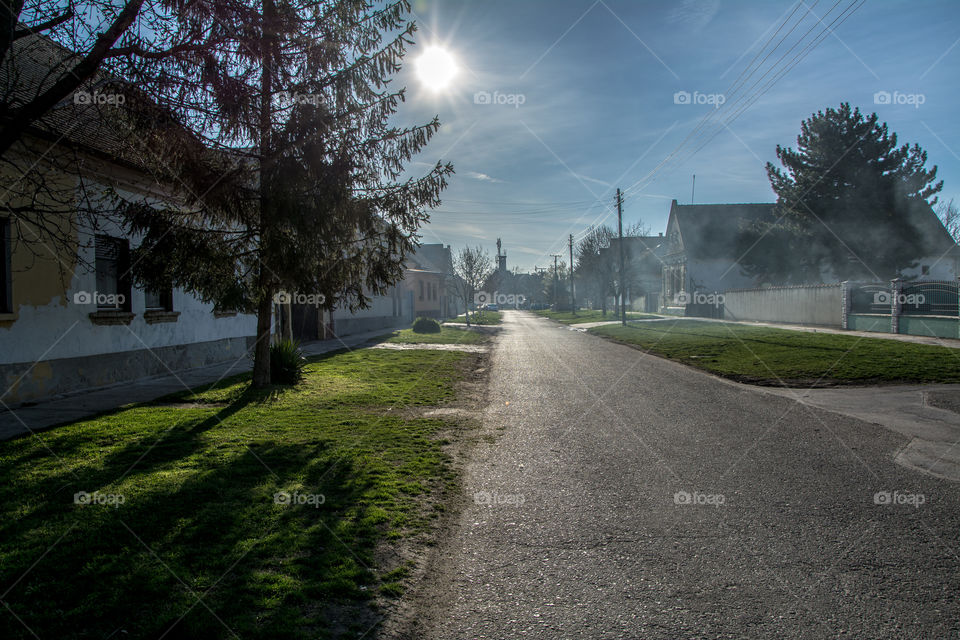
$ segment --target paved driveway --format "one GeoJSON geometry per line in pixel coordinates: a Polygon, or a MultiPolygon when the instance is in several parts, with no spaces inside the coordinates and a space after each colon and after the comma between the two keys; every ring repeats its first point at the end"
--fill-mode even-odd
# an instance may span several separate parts
{"type": "Polygon", "coordinates": [[[466,474],[469,503],[439,552],[440,560],[419,598],[424,617],[418,637],[440,638],[960,638],[960,485],[902,467],[892,461],[908,440],[895,432],[785,398],[753,391],[522,312],[508,312],[493,355],[491,399],[484,420],[491,442],[480,445],[466,474]]]}

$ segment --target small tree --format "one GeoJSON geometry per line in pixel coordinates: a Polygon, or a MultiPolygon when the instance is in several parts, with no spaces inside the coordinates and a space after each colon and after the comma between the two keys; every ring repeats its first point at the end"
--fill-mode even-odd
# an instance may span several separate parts
{"type": "Polygon", "coordinates": [[[475,294],[483,285],[493,272],[493,264],[488,252],[479,246],[473,247],[468,246],[460,250],[454,257],[454,274],[453,285],[456,295],[464,302],[466,324],[470,327],[470,306],[473,302],[475,294]]]}

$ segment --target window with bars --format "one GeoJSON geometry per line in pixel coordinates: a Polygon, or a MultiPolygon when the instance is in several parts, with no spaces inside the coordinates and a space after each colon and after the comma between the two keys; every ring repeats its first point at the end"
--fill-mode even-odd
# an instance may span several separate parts
{"type": "Polygon", "coordinates": [[[127,240],[104,235],[97,235],[95,239],[96,287],[96,301],[98,309],[130,311],[129,244],[127,240]]]}

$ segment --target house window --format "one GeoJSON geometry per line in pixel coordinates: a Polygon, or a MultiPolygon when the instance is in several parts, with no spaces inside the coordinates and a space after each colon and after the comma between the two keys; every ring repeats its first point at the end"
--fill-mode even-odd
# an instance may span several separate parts
{"type": "Polygon", "coordinates": [[[160,292],[156,292],[148,290],[144,291],[145,303],[145,309],[148,311],[173,311],[173,297],[171,288],[167,288],[160,292]]]}
{"type": "Polygon", "coordinates": [[[13,313],[12,300],[11,247],[10,226],[9,219],[5,218],[0,218],[0,313],[13,313]]]}
{"type": "Polygon", "coordinates": [[[130,311],[129,252],[128,240],[98,234],[95,239],[96,289],[96,301],[98,309],[130,311]]]}
{"type": "Polygon", "coordinates": [[[922,275],[926,276],[930,274],[930,266],[928,265],[922,265],[921,270],[922,275]]]}
{"type": "Polygon", "coordinates": [[[424,284],[423,280],[419,280],[419,300],[424,300],[424,284]]]}

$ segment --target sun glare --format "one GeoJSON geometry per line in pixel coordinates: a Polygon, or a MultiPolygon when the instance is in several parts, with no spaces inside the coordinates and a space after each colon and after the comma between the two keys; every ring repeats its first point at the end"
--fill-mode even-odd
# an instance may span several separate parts
{"type": "Polygon", "coordinates": [[[417,76],[426,87],[433,91],[440,91],[447,88],[457,74],[458,70],[456,62],[451,54],[443,48],[435,46],[429,46],[415,62],[417,76]]]}

